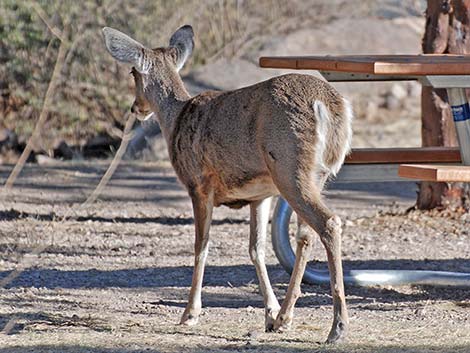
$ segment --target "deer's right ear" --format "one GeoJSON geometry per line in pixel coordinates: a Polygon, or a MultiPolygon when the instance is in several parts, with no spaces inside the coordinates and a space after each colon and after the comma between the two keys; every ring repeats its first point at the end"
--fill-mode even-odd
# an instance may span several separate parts
{"type": "Polygon", "coordinates": [[[178,72],[184,65],[184,64],[193,51],[194,45],[194,33],[192,27],[189,25],[185,25],[177,30],[170,39],[170,47],[173,47],[177,49],[177,55],[176,64],[178,72]]]}
{"type": "Polygon", "coordinates": [[[104,27],[102,30],[104,36],[106,47],[109,52],[116,60],[131,64],[141,73],[147,73],[149,69],[149,62],[146,58],[146,48],[141,44],[125,34],[112,28],[104,27]]]}

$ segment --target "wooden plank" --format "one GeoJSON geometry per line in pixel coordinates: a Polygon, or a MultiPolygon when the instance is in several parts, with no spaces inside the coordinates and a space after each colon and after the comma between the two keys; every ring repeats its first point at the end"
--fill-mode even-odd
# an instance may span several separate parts
{"type": "Polygon", "coordinates": [[[430,181],[443,182],[470,182],[470,166],[430,165],[409,165],[405,164],[399,166],[398,174],[400,177],[430,181]]]}
{"type": "Polygon", "coordinates": [[[261,57],[259,63],[261,67],[270,68],[278,68],[301,69],[331,71],[350,72],[365,73],[383,75],[468,75],[470,71],[470,55],[427,55],[364,55],[342,56],[302,56],[268,57],[261,57]]]}
{"type": "Polygon", "coordinates": [[[392,164],[347,164],[343,165],[338,174],[333,180],[334,182],[343,183],[372,182],[402,182],[406,180],[398,176],[398,172],[399,164],[392,164]]]}
{"type": "Polygon", "coordinates": [[[337,176],[331,180],[335,182],[342,183],[371,182],[405,182],[410,181],[399,175],[399,170],[400,164],[386,163],[388,164],[347,164],[343,165],[337,176]]]}
{"type": "Polygon", "coordinates": [[[297,60],[292,58],[293,57],[260,57],[259,62],[260,66],[266,68],[270,68],[291,69],[298,69],[297,64],[297,60]]]}
{"type": "MultiPolygon", "coordinates": [[[[411,80],[424,82],[424,84],[431,85],[433,84],[426,79],[430,77],[433,78],[433,82],[437,82],[436,78],[447,78],[438,81],[438,85],[443,81],[455,83],[454,79],[451,82],[449,78],[466,79],[465,83],[469,84],[465,87],[470,87],[470,76],[459,76],[455,75],[449,76],[427,76],[405,75],[379,75],[367,73],[347,72],[333,71],[329,71],[319,70],[320,74],[324,77],[326,81],[331,82],[354,82],[387,81],[411,81],[411,80]]],[[[456,87],[462,87],[461,84],[464,84],[458,80],[456,87]]]]}
{"type": "Polygon", "coordinates": [[[348,164],[369,164],[380,163],[384,164],[389,163],[394,163],[398,164],[407,163],[461,163],[461,159],[460,152],[458,147],[425,147],[421,148],[383,148],[381,149],[373,148],[353,149],[351,154],[346,158],[345,163],[348,164]]]}

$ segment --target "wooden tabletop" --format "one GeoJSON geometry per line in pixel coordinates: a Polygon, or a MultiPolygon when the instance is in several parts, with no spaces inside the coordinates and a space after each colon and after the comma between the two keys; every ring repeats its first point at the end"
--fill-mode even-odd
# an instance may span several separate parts
{"type": "Polygon", "coordinates": [[[421,55],[359,55],[337,56],[308,56],[286,57],[261,57],[259,61],[260,66],[264,68],[274,68],[308,70],[335,71],[381,75],[414,75],[418,76],[431,75],[470,75],[470,55],[439,55],[423,54],[421,55]]]}
{"type": "Polygon", "coordinates": [[[399,166],[399,170],[398,173],[400,177],[423,180],[441,182],[470,182],[470,166],[466,166],[428,165],[419,164],[417,165],[404,164],[399,166]]]}

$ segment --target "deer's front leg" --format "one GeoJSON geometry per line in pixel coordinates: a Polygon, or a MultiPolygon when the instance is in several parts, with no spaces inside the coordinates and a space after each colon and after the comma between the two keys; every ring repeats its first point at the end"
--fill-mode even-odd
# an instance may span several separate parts
{"type": "Polygon", "coordinates": [[[195,258],[191,289],[187,306],[181,319],[181,324],[190,325],[196,324],[202,307],[201,294],[205,263],[208,252],[209,230],[212,217],[213,201],[213,194],[211,193],[208,195],[193,195],[192,200],[195,223],[195,258]]]}
{"type": "Polygon", "coordinates": [[[279,304],[272,289],[265,262],[265,252],[267,228],[268,224],[270,208],[272,198],[267,198],[263,200],[250,203],[250,238],[249,251],[251,259],[255,267],[259,281],[260,289],[264,299],[265,311],[265,327],[266,331],[272,331],[274,323],[280,308],[279,304]]]}

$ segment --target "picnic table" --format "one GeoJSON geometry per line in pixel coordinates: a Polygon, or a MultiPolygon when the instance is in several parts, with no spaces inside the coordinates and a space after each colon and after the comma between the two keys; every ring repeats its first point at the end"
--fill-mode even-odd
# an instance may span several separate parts
{"type": "MultiPolygon", "coordinates": [[[[343,168],[338,177],[344,181],[394,181],[404,178],[410,178],[429,181],[470,182],[470,109],[465,89],[470,87],[470,56],[460,55],[428,55],[373,55],[261,57],[259,61],[261,67],[266,68],[305,70],[318,70],[328,82],[367,81],[394,81],[417,80],[424,86],[446,89],[451,107],[459,143],[459,148],[438,147],[371,149],[354,149],[345,162],[347,168],[343,168]],[[378,172],[369,171],[369,166],[375,166],[378,172]],[[356,167],[355,172],[347,172],[350,167],[356,167]]],[[[470,286],[470,274],[438,271],[390,270],[345,270],[345,282],[359,285],[394,284],[424,284],[470,286]]],[[[291,272],[295,261],[295,256],[289,241],[289,222],[292,210],[284,199],[280,199],[274,212],[272,233],[274,250],[281,264],[287,271],[291,272]]],[[[308,268],[303,279],[314,283],[329,282],[328,271],[313,270],[308,268]]]]}

